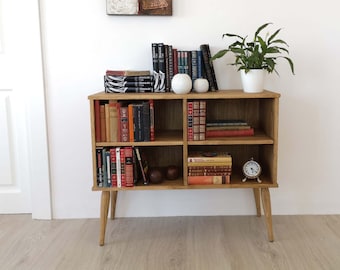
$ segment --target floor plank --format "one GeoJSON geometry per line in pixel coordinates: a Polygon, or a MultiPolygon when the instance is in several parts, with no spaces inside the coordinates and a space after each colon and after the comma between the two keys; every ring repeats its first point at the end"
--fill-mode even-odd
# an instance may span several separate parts
{"type": "Polygon", "coordinates": [[[144,270],[178,269],[189,270],[268,269],[304,269],[309,270],[318,269],[336,270],[340,269],[340,215],[312,216],[273,216],[273,224],[275,240],[273,243],[267,241],[267,235],[264,217],[259,218],[255,216],[174,217],[144,218],[120,218],[108,221],[105,244],[102,248],[98,245],[99,229],[99,219],[40,221],[32,220],[30,215],[0,215],[0,268],[8,270],[29,269],[110,269],[129,270],[133,269],[144,270]]]}

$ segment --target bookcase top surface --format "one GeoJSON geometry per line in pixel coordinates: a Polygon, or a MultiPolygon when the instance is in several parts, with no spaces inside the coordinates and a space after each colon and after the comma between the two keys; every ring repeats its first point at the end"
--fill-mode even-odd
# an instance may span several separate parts
{"type": "Polygon", "coordinates": [[[95,94],[88,96],[88,100],[107,100],[111,99],[124,100],[142,100],[147,99],[164,100],[169,99],[169,100],[202,99],[240,99],[263,98],[279,98],[281,94],[271,91],[265,90],[259,93],[246,93],[242,90],[219,90],[214,92],[198,93],[191,92],[188,94],[176,94],[172,92],[160,93],[111,93],[99,92],[95,94]]]}

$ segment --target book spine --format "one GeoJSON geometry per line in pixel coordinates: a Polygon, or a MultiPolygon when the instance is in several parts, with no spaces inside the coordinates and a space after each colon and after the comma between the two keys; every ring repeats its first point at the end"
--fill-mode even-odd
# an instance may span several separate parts
{"type": "Polygon", "coordinates": [[[143,137],[143,141],[150,141],[150,105],[149,101],[144,101],[142,104],[142,119],[143,137]]]}
{"type": "Polygon", "coordinates": [[[116,153],[116,166],[117,182],[117,186],[118,188],[122,187],[121,169],[121,163],[120,154],[121,150],[120,147],[116,147],[115,149],[116,153]]]}
{"type": "Polygon", "coordinates": [[[109,123],[110,130],[109,128],[110,141],[113,142],[119,141],[118,132],[119,128],[118,123],[118,102],[111,100],[109,102],[109,117],[110,125],[109,123]]]}
{"type": "Polygon", "coordinates": [[[206,137],[210,138],[213,137],[223,137],[242,136],[253,136],[254,134],[254,129],[252,128],[248,129],[240,130],[207,130],[206,133],[206,137]]]}
{"type": "Polygon", "coordinates": [[[169,45],[165,44],[164,47],[164,52],[165,70],[165,92],[170,92],[170,75],[169,62],[170,64],[169,57],[169,45]]]}
{"type": "Polygon", "coordinates": [[[173,48],[172,56],[173,60],[173,75],[177,74],[178,72],[178,53],[176,48],[173,48]]]}
{"type": "Polygon", "coordinates": [[[101,104],[100,107],[100,121],[101,133],[100,131],[101,135],[101,140],[99,141],[103,142],[106,142],[106,122],[105,118],[106,120],[105,113],[105,104],[101,104]]]}
{"type": "Polygon", "coordinates": [[[133,163],[133,152],[132,147],[128,146],[130,147],[124,147],[125,157],[125,173],[126,183],[126,187],[130,187],[134,186],[133,163]]]}
{"type": "Polygon", "coordinates": [[[134,148],[137,158],[140,169],[141,174],[143,179],[143,184],[146,185],[149,183],[147,177],[146,178],[146,173],[144,169],[143,162],[141,156],[141,154],[138,147],[136,147],[134,148]]]}
{"type": "Polygon", "coordinates": [[[94,103],[95,122],[95,138],[96,142],[101,142],[101,134],[100,111],[100,102],[99,100],[95,100],[94,103]]]}
{"type": "Polygon", "coordinates": [[[102,154],[103,148],[101,147],[97,147],[96,150],[96,163],[97,167],[96,172],[97,170],[97,186],[99,187],[103,187],[103,169],[102,154]]]}
{"type": "Polygon", "coordinates": [[[193,141],[194,137],[193,126],[193,101],[187,101],[187,118],[188,116],[187,123],[187,140],[189,141],[193,141]]]}
{"type": "Polygon", "coordinates": [[[209,82],[210,90],[212,91],[216,91],[217,89],[215,85],[214,81],[216,81],[216,78],[214,78],[214,72],[213,67],[210,62],[211,61],[209,56],[210,52],[208,44],[202,44],[200,47],[200,48],[202,52],[202,57],[206,74],[207,78],[209,82]]]}
{"type": "Polygon", "coordinates": [[[226,180],[231,177],[227,176],[188,176],[188,184],[191,185],[202,185],[223,184],[230,183],[230,180],[226,180]]]}
{"type": "Polygon", "coordinates": [[[141,104],[134,104],[133,109],[133,117],[134,135],[134,141],[136,142],[140,142],[144,140],[143,135],[144,135],[143,124],[143,105],[141,104]]]}
{"type": "Polygon", "coordinates": [[[154,101],[152,98],[150,101],[149,99],[150,115],[150,141],[154,141],[155,139],[155,130],[154,113],[154,101]]]}
{"type": "Polygon", "coordinates": [[[126,185],[126,180],[125,163],[125,147],[121,147],[120,150],[120,159],[121,175],[121,187],[125,187],[126,185]]]}
{"type": "Polygon", "coordinates": [[[165,75],[166,71],[165,58],[165,47],[163,43],[158,43],[158,56],[159,74],[159,87],[158,92],[165,92],[165,75]]]}
{"type": "Polygon", "coordinates": [[[199,140],[205,140],[206,138],[205,133],[206,135],[206,101],[204,100],[200,100],[199,103],[199,140]]]}
{"type": "Polygon", "coordinates": [[[193,81],[197,79],[198,77],[198,57],[197,52],[196,50],[192,50],[191,53],[191,67],[192,73],[191,77],[193,81]]]}
{"type": "Polygon", "coordinates": [[[154,87],[153,86],[154,92],[159,92],[159,69],[158,56],[158,44],[156,43],[152,43],[152,57],[153,69],[154,87]]]}
{"type": "Polygon", "coordinates": [[[194,100],[193,103],[193,139],[194,141],[198,141],[199,139],[200,121],[200,115],[199,100],[194,100]]]}
{"type": "Polygon", "coordinates": [[[108,93],[144,93],[153,92],[153,88],[152,86],[148,87],[138,87],[140,86],[134,87],[135,86],[127,87],[110,87],[106,86],[105,88],[105,92],[108,93]]]}
{"type": "Polygon", "coordinates": [[[148,70],[106,70],[106,71],[105,75],[110,76],[145,76],[150,75],[150,71],[148,70]]]}
{"type": "Polygon", "coordinates": [[[102,164],[103,180],[103,187],[108,187],[107,171],[107,167],[106,152],[105,147],[102,151],[102,164]]]}
{"type": "Polygon", "coordinates": [[[129,140],[130,142],[134,142],[134,115],[133,111],[134,104],[129,104],[128,107],[128,116],[129,132],[129,140]]]}
{"type": "Polygon", "coordinates": [[[106,176],[107,180],[106,187],[111,187],[112,183],[111,165],[111,160],[110,151],[108,150],[105,151],[106,165],[106,176]]]}
{"type": "Polygon", "coordinates": [[[105,134],[106,138],[106,142],[109,142],[110,140],[110,118],[109,109],[109,105],[107,102],[104,106],[105,110],[105,124],[106,136],[105,134]]]}
{"type": "Polygon", "coordinates": [[[117,172],[116,155],[116,150],[115,148],[111,148],[110,150],[111,164],[111,186],[113,187],[117,187],[117,172]]]}
{"type": "Polygon", "coordinates": [[[217,161],[215,162],[189,162],[188,164],[188,168],[191,167],[198,167],[205,166],[203,167],[210,166],[211,168],[215,168],[217,166],[230,166],[232,165],[232,161],[217,161]]]}
{"type": "Polygon", "coordinates": [[[124,106],[125,107],[120,107],[120,141],[123,142],[128,142],[129,140],[129,129],[128,112],[128,107],[124,106]]]}

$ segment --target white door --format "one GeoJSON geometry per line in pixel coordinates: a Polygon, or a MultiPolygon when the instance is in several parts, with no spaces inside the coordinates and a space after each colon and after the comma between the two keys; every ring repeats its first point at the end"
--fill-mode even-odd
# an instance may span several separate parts
{"type": "Polygon", "coordinates": [[[32,217],[46,219],[51,218],[50,191],[48,161],[46,124],[42,64],[41,41],[39,23],[39,0],[0,0],[0,213],[32,213],[32,217]]]}

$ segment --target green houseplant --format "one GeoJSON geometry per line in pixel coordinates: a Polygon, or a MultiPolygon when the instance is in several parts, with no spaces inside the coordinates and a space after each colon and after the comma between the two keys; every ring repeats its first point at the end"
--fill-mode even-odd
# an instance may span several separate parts
{"type": "MultiPolygon", "coordinates": [[[[252,76],[256,73],[261,74],[260,77],[264,79],[264,71],[270,73],[274,72],[278,74],[277,70],[275,68],[277,64],[277,60],[281,58],[287,61],[293,74],[294,74],[294,65],[292,60],[287,55],[289,54],[288,45],[284,40],[277,38],[278,35],[281,29],[276,30],[273,34],[266,33],[265,37],[260,36],[261,31],[272,23],[265,23],[257,29],[251,42],[247,40],[248,36],[243,37],[239,35],[227,33],[223,34],[222,38],[226,37],[235,38],[237,39],[225,49],[218,51],[211,59],[212,61],[222,57],[229,52],[233,53],[235,56],[235,61],[230,65],[235,65],[241,73],[242,77],[247,75],[252,76]]],[[[254,92],[262,91],[263,88],[254,92]]]]}

